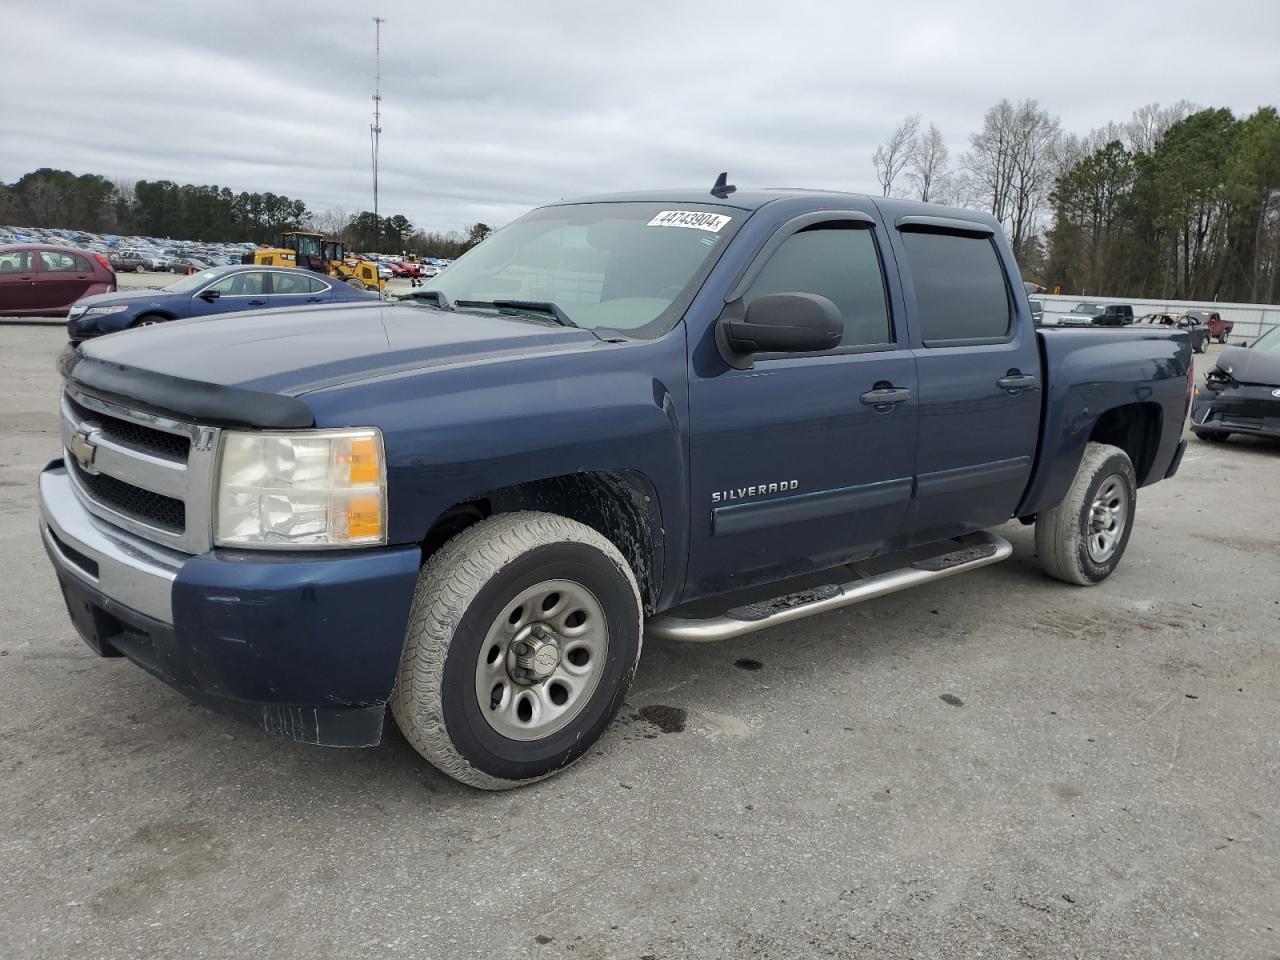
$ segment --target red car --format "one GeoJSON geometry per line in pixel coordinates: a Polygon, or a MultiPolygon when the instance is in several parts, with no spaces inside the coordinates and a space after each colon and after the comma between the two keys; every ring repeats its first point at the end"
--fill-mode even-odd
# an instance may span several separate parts
{"type": "Polygon", "coordinates": [[[419,264],[396,261],[388,263],[394,277],[403,278],[418,278],[421,274],[419,264]]]}
{"type": "Polygon", "coordinates": [[[71,247],[31,244],[0,246],[0,316],[64,316],[72,303],[87,295],[115,292],[117,288],[115,271],[103,255],[71,247]]]}
{"type": "Polygon", "coordinates": [[[1198,309],[1186,310],[1186,316],[1195,318],[1200,323],[1208,328],[1210,337],[1225,345],[1229,334],[1233,331],[1233,322],[1229,320],[1224,320],[1218,311],[1198,309]]]}

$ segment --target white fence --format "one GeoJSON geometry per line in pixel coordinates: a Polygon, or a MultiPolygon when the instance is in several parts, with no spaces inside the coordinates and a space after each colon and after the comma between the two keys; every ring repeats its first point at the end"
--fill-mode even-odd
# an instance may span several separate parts
{"type": "Polygon", "coordinates": [[[1182,313],[1192,309],[1217,310],[1223,319],[1231,321],[1234,326],[1229,339],[1230,343],[1251,342],[1274,327],[1280,326],[1280,305],[1199,302],[1111,297],[1073,297],[1040,293],[1034,297],[1044,303],[1046,324],[1054,324],[1060,315],[1068,313],[1080,303],[1116,304],[1131,304],[1136,318],[1151,313],[1182,313]]]}

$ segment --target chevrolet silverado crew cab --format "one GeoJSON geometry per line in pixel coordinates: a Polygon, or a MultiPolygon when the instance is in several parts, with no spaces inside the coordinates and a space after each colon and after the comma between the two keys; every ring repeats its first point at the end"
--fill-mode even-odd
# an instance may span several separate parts
{"type": "Polygon", "coordinates": [[[711,192],[636,193],[537,208],[484,241],[407,300],[240,313],[113,334],[63,353],[62,456],[40,475],[41,529],[75,628],[100,655],[124,656],[204,705],[273,733],[321,745],[376,745],[388,706],[411,745],[447,774],[480,788],[505,789],[551,775],[585,754],[623,704],[645,637],[669,641],[720,641],[999,561],[1012,546],[988,530],[1014,518],[1034,524],[1039,561],[1055,579],[1094,585],[1117,569],[1134,525],[1138,488],[1173,475],[1180,461],[1193,366],[1186,332],[1146,326],[1121,331],[1035,329],[1015,261],[996,221],[980,212],[806,190],[734,194],[722,181],[711,192]]]}

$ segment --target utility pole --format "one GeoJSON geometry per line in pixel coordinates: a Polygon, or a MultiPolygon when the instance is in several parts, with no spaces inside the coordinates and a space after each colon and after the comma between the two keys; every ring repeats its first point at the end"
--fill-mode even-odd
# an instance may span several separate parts
{"type": "Polygon", "coordinates": [[[371,128],[372,171],[373,183],[373,212],[376,219],[379,210],[378,199],[378,174],[380,135],[382,131],[380,123],[380,107],[382,98],[380,92],[380,36],[382,24],[386,22],[386,18],[376,16],[372,18],[375,25],[375,62],[376,66],[375,85],[375,91],[372,98],[374,106],[371,128]]]}

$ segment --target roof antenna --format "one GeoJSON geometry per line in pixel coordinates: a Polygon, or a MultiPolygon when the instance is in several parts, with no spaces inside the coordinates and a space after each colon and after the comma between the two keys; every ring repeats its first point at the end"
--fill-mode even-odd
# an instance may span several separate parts
{"type": "Polygon", "coordinates": [[[725,199],[737,189],[735,185],[731,185],[727,183],[727,172],[721,172],[710,192],[712,196],[722,200],[725,199]]]}

